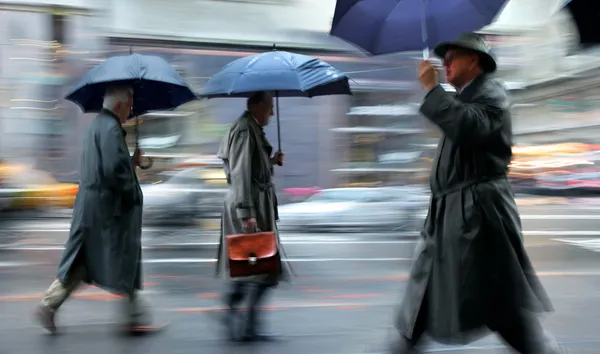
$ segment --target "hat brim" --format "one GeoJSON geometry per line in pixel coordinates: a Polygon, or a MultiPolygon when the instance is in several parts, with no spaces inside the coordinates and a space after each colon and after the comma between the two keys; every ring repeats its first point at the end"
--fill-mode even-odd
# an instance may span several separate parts
{"type": "Polygon", "coordinates": [[[479,57],[481,66],[484,72],[488,73],[492,73],[496,71],[497,67],[496,61],[489,53],[467,46],[462,43],[458,42],[445,42],[438,45],[434,48],[434,54],[439,58],[443,59],[448,51],[448,50],[453,49],[460,49],[476,53],[479,57]]]}

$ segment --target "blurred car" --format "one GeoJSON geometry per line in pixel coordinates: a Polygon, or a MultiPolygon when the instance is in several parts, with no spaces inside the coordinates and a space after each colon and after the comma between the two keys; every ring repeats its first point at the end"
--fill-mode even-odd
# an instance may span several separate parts
{"type": "Polygon", "coordinates": [[[0,213],[3,212],[8,211],[13,203],[16,196],[16,194],[13,190],[4,187],[2,182],[0,180],[0,213]]]}
{"type": "Polygon", "coordinates": [[[50,208],[72,209],[78,189],[78,184],[66,183],[60,183],[50,174],[44,171],[34,169],[27,166],[19,165],[11,165],[5,164],[0,166],[0,176],[2,176],[2,183],[0,189],[3,201],[2,204],[8,210],[42,210],[50,208]]]}
{"type": "Polygon", "coordinates": [[[143,212],[145,224],[168,224],[193,223],[197,219],[204,219],[219,218],[225,195],[227,191],[227,184],[225,175],[221,167],[210,168],[206,167],[191,167],[169,175],[161,182],[141,186],[144,196],[144,203],[143,212]]]}
{"type": "Polygon", "coordinates": [[[549,174],[536,176],[535,181],[535,194],[555,196],[575,197],[580,196],[596,196],[600,195],[600,171],[593,171],[591,172],[583,172],[561,173],[549,174]]]}
{"type": "Polygon", "coordinates": [[[286,231],[383,231],[406,230],[416,224],[421,224],[429,202],[429,197],[425,189],[417,187],[381,187],[377,188],[338,188],[322,190],[303,202],[287,204],[279,207],[279,230],[286,231]]]}

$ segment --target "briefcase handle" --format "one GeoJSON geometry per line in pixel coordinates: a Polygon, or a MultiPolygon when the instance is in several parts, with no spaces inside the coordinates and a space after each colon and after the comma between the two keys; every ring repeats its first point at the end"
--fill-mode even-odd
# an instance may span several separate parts
{"type": "Polygon", "coordinates": [[[252,232],[247,232],[249,231],[244,230],[244,232],[249,234],[256,233],[260,233],[262,232],[256,225],[254,229],[252,232]]]}

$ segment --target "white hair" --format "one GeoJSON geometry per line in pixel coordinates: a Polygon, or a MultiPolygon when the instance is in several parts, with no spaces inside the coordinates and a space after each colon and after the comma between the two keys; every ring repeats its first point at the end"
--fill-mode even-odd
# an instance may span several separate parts
{"type": "Polygon", "coordinates": [[[129,87],[117,86],[109,86],[106,90],[104,97],[103,104],[103,108],[108,110],[113,111],[116,104],[118,103],[127,104],[129,100],[129,95],[133,95],[133,89],[129,87]]]}

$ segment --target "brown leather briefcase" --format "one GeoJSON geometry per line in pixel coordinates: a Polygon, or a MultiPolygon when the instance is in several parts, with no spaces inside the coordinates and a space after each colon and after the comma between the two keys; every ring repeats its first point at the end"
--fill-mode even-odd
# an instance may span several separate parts
{"type": "Polygon", "coordinates": [[[262,275],[268,275],[277,276],[280,272],[280,256],[277,245],[277,237],[275,232],[258,232],[254,233],[240,234],[226,236],[228,258],[230,275],[232,278],[262,275]]]}

